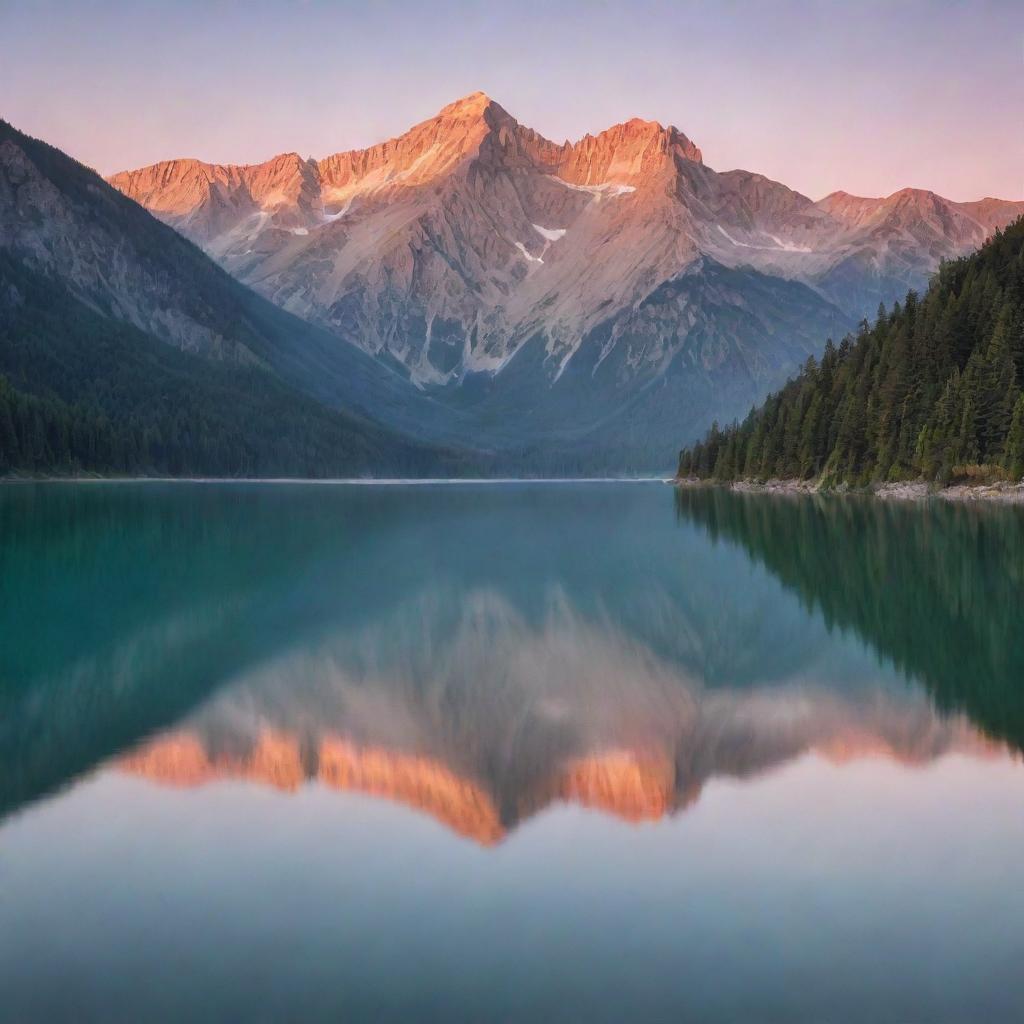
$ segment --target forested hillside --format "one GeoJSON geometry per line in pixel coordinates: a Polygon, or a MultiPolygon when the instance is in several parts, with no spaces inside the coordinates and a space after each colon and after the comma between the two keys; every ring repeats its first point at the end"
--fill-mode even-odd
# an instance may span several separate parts
{"type": "Polygon", "coordinates": [[[481,462],[475,453],[456,456],[445,444],[427,445],[380,423],[400,410],[411,432],[438,415],[432,404],[399,375],[363,353],[285,312],[235,281],[201,251],[69,156],[0,122],[0,472],[250,476],[458,475],[481,462]]]}
{"type": "Polygon", "coordinates": [[[133,326],[100,315],[54,281],[23,266],[0,251],[0,474],[17,472],[251,476],[338,476],[458,472],[458,460],[434,449],[404,440],[361,418],[329,410],[261,368],[214,361],[177,350],[133,326]]]}
{"type": "Polygon", "coordinates": [[[809,359],[801,373],[740,423],[723,430],[714,424],[704,441],[680,453],[679,476],[718,480],[795,478],[856,485],[920,478],[945,484],[960,478],[1020,478],[1024,473],[1024,227],[1023,218],[997,234],[975,254],[943,264],[923,298],[911,292],[890,310],[880,309],[874,326],[863,323],[857,335],[827,346],[821,360],[809,359]]]}

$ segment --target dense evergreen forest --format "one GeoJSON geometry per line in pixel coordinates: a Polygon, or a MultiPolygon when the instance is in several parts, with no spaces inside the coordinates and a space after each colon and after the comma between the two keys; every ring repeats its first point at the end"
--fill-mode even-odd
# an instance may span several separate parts
{"type": "Polygon", "coordinates": [[[680,453],[679,476],[718,480],[798,478],[854,485],[922,478],[945,484],[961,479],[1022,478],[1024,471],[1024,225],[1024,218],[997,234],[975,254],[943,264],[923,297],[911,292],[890,310],[880,309],[874,327],[863,322],[857,335],[835,345],[830,339],[820,360],[810,358],[799,375],[740,423],[722,430],[715,424],[702,442],[680,453]]]}
{"type": "Polygon", "coordinates": [[[396,474],[457,473],[465,470],[465,459],[396,439],[394,435],[358,417],[333,411],[294,391],[274,374],[261,368],[209,360],[178,350],[128,324],[100,315],[57,283],[0,251],[0,473],[73,473],[311,477],[396,474]]]}

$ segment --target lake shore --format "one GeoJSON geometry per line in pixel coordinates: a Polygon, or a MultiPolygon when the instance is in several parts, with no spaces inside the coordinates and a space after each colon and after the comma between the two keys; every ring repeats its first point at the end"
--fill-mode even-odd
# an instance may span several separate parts
{"type": "Polygon", "coordinates": [[[381,486],[404,485],[496,485],[519,484],[616,484],[625,483],[646,484],[674,482],[665,476],[547,477],[354,477],[347,478],[285,477],[122,476],[88,474],[74,475],[12,474],[0,477],[0,484],[36,484],[43,483],[70,484],[237,484],[381,486]]]}
{"type": "Polygon", "coordinates": [[[1014,483],[1003,481],[991,484],[966,485],[960,484],[939,488],[922,481],[889,483],[869,488],[856,489],[843,485],[833,488],[822,487],[817,481],[790,479],[773,479],[765,481],[744,480],[726,484],[693,478],[677,478],[672,482],[678,487],[722,487],[736,492],[784,495],[828,494],[833,495],[855,494],[872,496],[886,501],[919,501],[933,499],[952,501],[989,501],[1010,504],[1024,504],[1024,481],[1014,483]]]}

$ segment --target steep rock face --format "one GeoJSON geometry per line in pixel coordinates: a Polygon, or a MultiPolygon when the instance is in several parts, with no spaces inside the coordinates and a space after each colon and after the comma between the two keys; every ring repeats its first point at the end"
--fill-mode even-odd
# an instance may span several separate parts
{"type": "MultiPolygon", "coordinates": [[[[905,190],[885,199],[862,199],[837,192],[817,203],[766,177],[746,171],[716,172],[705,164],[699,148],[675,128],[635,119],[572,143],[555,144],[522,125],[491,99],[478,92],[450,105],[398,138],[365,149],[304,161],[293,153],[247,168],[178,160],[114,176],[110,182],[205,248],[232,273],[286,309],[325,327],[376,357],[401,367],[417,385],[459,405],[486,395],[476,427],[486,432],[515,394],[523,412],[521,387],[509,369],[529,352],[532,395],[543,407],[573,362],[595,367],[585,340],[605,323],[630,318],[665,285],[690,268],[714,265],[755,272],[801,285],[800,304],[817,303],[813,323],[829,320],[840,334],[878,305],[924,284],[941,259],[971,251],[991,232],[1024,212],[1024,204],[991,199],[959,204],[919,190],[905,190]]],[[[709,381],[709,386],[759,398],[825,342],[822,334],[762,355],[779,372],[709,381]]],[[[720,312],[688,306],[684,316],[663,319],[655,350],[669,349],[695,322],[720,347],[730,346],[730,331],[718,329],[720,312]]],[[[757,295],[744,295],[734,307],[766,328],[743,339],[746,350],[789,335],[792,319],[759,307],[757,295]]],[[[516,441],[576,438],[582,423],[568,412],[546,418],[543,436],[521,415],[516,441]]],[[[636,377],[620,371],[614,406],[631,407],[651,381],[642,365],[636,377]]],[[[608,396],[586,387],[571,405],[588,407],[588,421],[602,419],[608,396]]],[[[692,410],[681,408],[672,440],[691,436],[692,410]]],[[[710,415],[732,415],[711,396],[710,415]]],[[[622,367],[635,365],[635,352],[618,360],[622,367]]],[[[594,435],[595,445],[607,444],[610,435],[594,435]]]]}

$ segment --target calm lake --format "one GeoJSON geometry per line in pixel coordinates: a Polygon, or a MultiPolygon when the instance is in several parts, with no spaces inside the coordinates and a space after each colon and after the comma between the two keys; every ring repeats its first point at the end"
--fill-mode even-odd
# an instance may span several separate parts
{"type": "Polygon", "coordinates": [[[123,483],[0,487],[0,1019],[7,1021],[431,1021],[974,1022],[1024,1020],[1024,511],[1006,508],[887,504],[865,499],[771,498],[643,484],[292,485],[123,483]]]}

